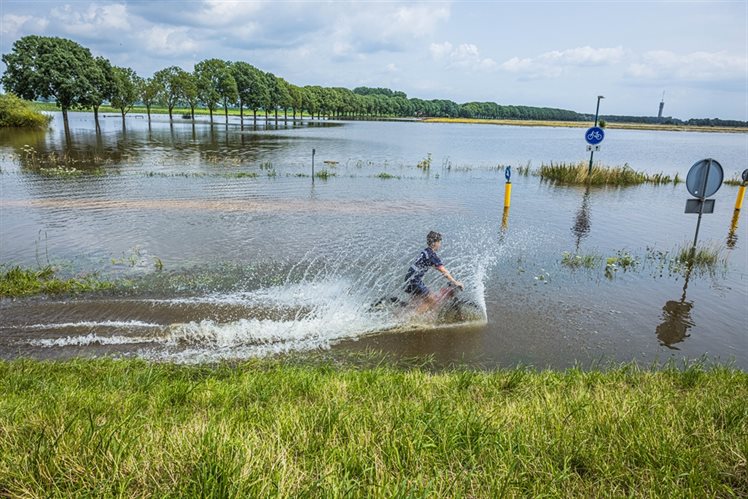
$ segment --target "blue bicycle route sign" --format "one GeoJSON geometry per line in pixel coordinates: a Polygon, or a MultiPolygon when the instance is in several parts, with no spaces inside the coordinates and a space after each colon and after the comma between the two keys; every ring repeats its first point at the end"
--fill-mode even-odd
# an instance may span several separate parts
{"type": "Polygon", "coordinates": [[[598,127],[590,127],[585,133],[585,138],[588,144],[593,145],[599,144],[603,141],[604,137],[604,132],[602,128],[598,127]]]}

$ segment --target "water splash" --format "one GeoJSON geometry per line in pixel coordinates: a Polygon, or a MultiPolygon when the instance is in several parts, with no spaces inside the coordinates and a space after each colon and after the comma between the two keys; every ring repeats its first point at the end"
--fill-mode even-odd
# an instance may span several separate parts
{"type": "MultiPolygon", "coordinates": [[[[434,329],[445,327],[445,318],[435,313],[416,313],[416,307],[377,308],[372,306],[383,298],[406,301],[410,298],[402,291],[404,273],[423,247],[408,237],[393,242],[375,239],[364,231],[343,241],[333,240],[325,241],[308,250],[307,254],[278,274],[278,267],[272,267],[271,275],[251,275],[243,282],[234,282],[229,289],[169,298],[144,298],[129,300],[123,310],[136,320],[83,321],[31,325],[28,329],[83,333],[32,340],[29,344],[46,348],[95,345],[144,345],[136,354],[150,359],[183,362],[198,362],[263,356],[287,352],[326,349],[343,340],[354,340],[380,332],[434,329]],[[275,281],[275,285],[260,284],[275,281]],[[188,319],[178,323],[181,316],[188,319]]],[[[503,248],[487,225],[481,228],[467,226],[449,235],[441,255],[451,273],[465,284],[466,289],[458,298],[473,303],[479,314],[468,319],[474,323],[486,323],[485,283],[503,248]]],[[[430,271],[424,281],[434,291],[447,283],[437,271],[430,271]]],[[[448,225],[460,227],[459,223],[452,221],[448,225]]]]}

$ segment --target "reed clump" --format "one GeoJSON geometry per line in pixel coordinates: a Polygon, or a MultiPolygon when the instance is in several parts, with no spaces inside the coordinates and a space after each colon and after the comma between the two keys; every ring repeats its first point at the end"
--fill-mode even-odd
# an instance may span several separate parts
{"type": "Polygon", "coordinates": [[[382,172],[374,176],[377,178],[384,179],[399,179],[402,177],[390,174],[386,172],[382,172]]]}
{"type": "Polygon", "coordinates": [[[718,245],[714,245],[698,246],[694,249],[692,245],[688,244],[682,244],[675,252],[677,262],[690,267],[702,270],[707,270],[714,271],[719,264],[723,265],[727,264],[726,259],[723,255],[723,248],[718,245]]]}
{"type": "Polygon", "coordinates": [[[740,186],[744,184],[744,183],[741,177],[737,174],[734,175],[734,176],[728,179],[724,180],[724,184],[734,186],[740,186]]]}
{"type": "Polygon", "coordinates": [[[432,162],[432,157],[431,153],[427,153],[427,156],[420,161],[416,166],[421,169],[424,170],[429,170],[432,162]]]}
{"type": "Polygon", "coordinates": [[[731,368],[694,366],[647,371],[630,364],[601,371],[536,371],[512,368],[490,372],[459,370],[435,373],[423,368],[355,367],[325,363],[305,365],[268,360],[229,364],[184,366],[128,360],[77,360],[62,362],[0,361],[0,488],[7,497],[69,496],[335,497],[339,496],[518,497],[586,497],[639,494],[658,497],[745,496],[748,492],[748,406],[748,374],[731,368]]]}
{"type": "Polygon", "coordinates": [[[327,180],[332,177],[336,177],[336,173],[325,169],[322,169],[315,173],[315,177],[325,180],[327,180]]]}
{"type": "Polygon", "coordinates": [[[541,178],[564,184],[595,185],[610,185],[621,186],[636,185],[645,183],[662,184],[677,183],[681,181],[679,175],[672,177],[663,173],[650,174],[634,170],[627,163],[622,166],[608,167],[594,164],[590,173],[589,164],[585,162],[571,163],[562,162],[556,163],[552,162],[548,164],[542,163],[537,173],[541,178]]]}

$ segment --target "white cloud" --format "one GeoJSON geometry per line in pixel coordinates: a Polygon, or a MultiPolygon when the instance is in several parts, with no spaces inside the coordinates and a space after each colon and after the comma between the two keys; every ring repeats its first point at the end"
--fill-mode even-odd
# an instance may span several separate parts
{"type": "Polygon", "coordinates": [[[212,0],[205,0],[205,6],[204,13],[212,18],[223,18],[231,20],[240,17],[250,16],[255,14],[270,3],[258,0],[248,1],[212,0]]]}
{"type": "Polygon", "coordinates": [[[111,36],[113,31],[125,31],[131,29],[125,4],[111,4],[105,5],[91,4],[85,9],[79,9],[66,3],[63,7],[53,8],[50,12],[50,17],[64,32],[71,35],[88,37],[111,36]]]}
{"type": "Polygon", "coordinates": [[[349,43],[345,41],[335,41],[333,44],[333,53],[335,56],[342,57],[350,55],[353,51],[353,46],[349,43]]]}
{"type": "Polygon", "coordinates": [[[399,71],[399,69],[396,64],[392,63],[388,64],[387,64],[386,68],[385,68],[388,73],[395,73],[399,71]]]}
{"type": "Polygon", "coordinates": [[[465,68],[475,70],[490,70],[496,67],[496,62],[489,58],[482,58],[477,46],[473,44],[465,43],[455,47],[450,42],[432,43],[430,49],[433,60],[440,62],[445,62],[447,68],[465,68]]]}
{"type": "Polygon", "coordinates": [[[676,54],[670,51],[651,51],[645,53],[637,60],[629,64],[625,76],[641,80],[679,80],[691,82],[708,81],[723,81],[739,79],[745,80],[748,70],[748,58],[729,54],[725,52],[706,52],[700,51],[682,55],[676,54]]]}
{"type": "Polygon", "coordinates": [[[623,47],[607,48],[599,48],[597,49],[587,46],[558,51],[551,51],[543,54],[538,58],[549,63],[570,66],[595,66],[612,64],[616,64],[624,57],[625,53],[623,47]]]}
{"type": "Polygon", "coordinates": [[[620,63],[627,54],[622,47],[606,48],[594,48],[585,46],[568,49],[545,52],[534,58],[524,58],[514,57],[507,60],[499,66],[502,70],[520,75],[525,78],[531,79],[542,78],[555,78],[572,69],[583,67],[613,65],[620,63]]]}
{"type": "Polygon", "coordinates": [[[433,33],[440,22],[448,19],[450,15],[450,10],[448,6],[442,5],[436,8],[432,5],[417,5],[397,8],[389,20],[387,24],[392,32],[397,32],[408,33],[414,36],[424,36],[433,33]]]}
{"type": "Polygon", "coordinates": [[[151,52],[161,56],[173,56],[188,55],[198,50],[199,44],[189,36],[187,29],[158,26],[153,26],[144,33],[142,37],[142,45],[147,46],[151,52]]]}
{"type": "Polygon", "coordinates": [[[3,37],[14,38],[21,36],[28,32],[32,32],[39,33],[44,31],[49,24],[46,19],[34,17],[27,15],[23,15],[5,14],[0,19],[0,33],[3,37]]]}

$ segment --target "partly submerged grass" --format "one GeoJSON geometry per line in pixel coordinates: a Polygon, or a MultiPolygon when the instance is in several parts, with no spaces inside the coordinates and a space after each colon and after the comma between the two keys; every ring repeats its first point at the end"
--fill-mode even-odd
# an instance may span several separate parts
{"type": "Polygon", "coordinates": [[[748,374],[723,367],[642,371],[632,364],[604,372],[503,370],[494,372],[452,371],[436,374],[420,369],[334,367],[329,364],[299,366],[275,361],[255,361],[237,365],[183,366],[127,360],[74,361],[54,363],[21,360],[0,363],[0,493],[5,496],[186,496],[219,497],[374,496],[480,497],[550,496],[583,497],[615,495],[684,497],[701,496],[745,496],[748,492],[748,374]]]}
{"type": "Polygon", "coordinates": [[[592,254],[582,254],[578,253],[574,254],[565,251],[562,255],[561,264],[567,267],[575,269],[578,268],[582,268],[591,269],[597,267],[602,262],[602,258],[600,255],[592,254]]]}
{"type": "Polygon", "coordinates": [[[23,268],[15,266],[5,271],[0,265],[0,298],[9,297],[18,297],[39,294],[70,294],[94,291],[113,288],[114,282],[98,280],[94,275],[77,278],[61,279],[56,276],[54,268],[48,265],[37,270],[23,268]]]}
{"type": "Polygon", "coordinates": [[[726,265],[726,259],[722,254],[724,248],[718,245],[698,246],[695,249],[691,243],[685,243],[675,250],[677,261],[685,265],[702,270],[714,270],[719,264],[726,265]]]}
{"type": "Polygon", "coordinates": [[[565,184],[615,185],[622,186],[646,183],[660,184],[679,183],[681,179],[677,173],[674,177],[660,173],[651,174],[634,170],[626,164],[622,166],[607,167],[594,164],[590,173],[588,162],[568,163],[564,162],[556,163],[551,162],[550,164],[542,164],[537,173],[541,178],[565,184]]]}
{"type": "Polygon", "coordinates": [[[382,172],[374,176],[375,178],[386,179],[399,179],[402,177],[390,174],[386,172],[382,172]]]}
{"type": "Polygon", "coordinates": [[[716,243],[708,243],[698,246],[695,252],[691,255],[692,247],[691,243],[684,243],[671,250],[659,250],[653,247],[646,247],[646,254],[635,254],[626,249],[619,250],[612,256],[602,257],[595,253],[579,253],[563,252],[560,262],[562,266],[572,269],[584,268],[590,270],[598,269],[604,261],[603,271],[606,278],[613,279],[619,271],[628,272],[640,271],[647,269],[654,271],[653,275],[662,277],[666,271],[671,276],[700,275],[715,276],[720,270],[726,272],[728,268],[728,257],[724,251],[724,246],[716,243]]]}
{"type": "Polygon", "coordinates": [[[336,176],[336,173],[325,169],[322,169],[315,173],[315,177],[325,180],[336,176]]]}

